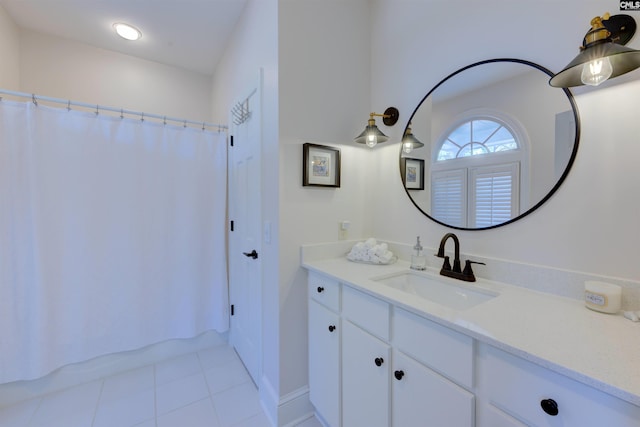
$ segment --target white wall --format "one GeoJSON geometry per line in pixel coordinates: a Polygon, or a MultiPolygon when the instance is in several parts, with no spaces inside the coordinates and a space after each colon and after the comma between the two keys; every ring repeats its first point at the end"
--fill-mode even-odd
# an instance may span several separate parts
{"type": "Polygon", "coordinates": [[[301,244],[338,240],[338,221],[350,219],[352,226],[349,234],[359,236],[367,234],[364,208],[371,190],[365,179],[371,153],[362,146],[356,147],[352,139],[363,130],[369,114],[369,73],[370,55],[368,21],[368,1],[281,0],[279,17],[280,131],[280,273],[280,341],[281,394],[289,393],[307,384],[307,333],[306,272],[299,267],[299,252],[301,244]],[[337,189],[302,187],[302,144],[306,142],[330,145],[340,148],[342,160],[341,187],[337,189]]]}
{"type": "Polygon", "coordinates": [[[277,414],[280,395],[280,379],[279,282],[279,232],[278,228],[279,168],[280,163],[278,134],[279,129],[278,92],[278,0],[249,0],[214,74],[212,92],[214,121],[229,122],[228,113],[235,102],[242,100],[254,86],[262,67],[263,73],[262,116],[262,179],[260,184],[262,188],[262,219],[272,223],[272,240],[270,244],[263,243],[261,256],[263,269],[262,284],[262,328],[263,356],[262,365],[263,377],[259,385],[261,397],[271,418],[277,418],[277,414]]]}
{"type": "Polygon", "coordinates": [[[10,17],[6,12],[2,6],[0,6],[0,58],[3,58],[0,62],[0,88],[15,91],[19,90],[19,32],[17,27],[10,17]]]}
{"type": "Polygon", "coordinates": [[[20,30],[20,91],[58,98],[131,110],[196,121],[211,121],[211,80],[209,76],[114,52],[57,37],[49,36],[26,30],[20,30]]]}
{"type": "MultiPolygon", "coordinates": [[[[582,124],[580,147],[572,170],[564,184],[546,204],[524,219],[499,229],[471,232],[457,231],[464,253],[640,281],[637,243],[640,236],[640,198],[635,196],[640,176],[636,160],[640,155],[637,127],[634,122],[640,109],[640,69],[629,75],[606,83],[596,89],[574,90],[582,124]]],[[[444,77],[462,66],[481,60],[502,57],[512,57],[530,60],[557,72],[578,53],[577,49],[592,17],[608,12],[617,13],[618,1],[511,2],[507,1],[468,2],[457,12],[445,1],[375,0],[373,12],[373,22],[372,91],[372,105],[396,105],[401,111],[401,122],[390,133],[398,143],[408,115],[427,92],[444,77]]],[[[404,193],[397,168],[399,146],[395,145],[374,150],[379,167],[371,178],[379,194],[372,206],[373,211],[385,213],[373,218],[373,230],[377,237],[403,242],[412,242],[418,233],[427,246],[435,247],[448,230],[418,213],[404,193]]],[[[628,46],[640,49],[640,38],[637,34],[628,46]]]]}

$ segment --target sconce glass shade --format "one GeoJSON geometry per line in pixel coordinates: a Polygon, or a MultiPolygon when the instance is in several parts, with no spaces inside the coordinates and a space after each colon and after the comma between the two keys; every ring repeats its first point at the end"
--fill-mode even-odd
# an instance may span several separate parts
{"type": "Polygon", "coordinates": [[[585,85],[597,86],[608,79],[616,77],[631,71],[640,67],[640,51],[635,50],[624,46],[634,35],[636,28],[636,21],[630,15],[618,15],[610,16],[606,14],[602,17],[595,17],[591,22],[592,28],[584,37],[580,53],[560,72],[551,78],[549,82],[551,86],[564,88],[585,85]]]}
{"type": "Polygon", "coordinates": [[[397,121],[399,117],[399,111],[394,107],[390,107],[385,110],[384,114],[370,113],[370,117],[364,131],[354,139],[356,143],[365,144],[370,148],[374,147],[379,143],[387,141],[388,137],[377,128],[375,121],[374,116],[382,117],[383,123],[387,126],[393,126],[397,121]]]}
{"type": "Polygon", "coordinates": [[[420,148],[425,145],[421,142],[413,135],[410,127],[408,127],[404,137],[402,141],[402,148],[403,152],[407,154],[411,153],[415,149],[420,148]]]}
{"type": "Polygon", "coordinates": [[[368,147],[372,148],[378,144],[378,143],[382,143],[388,140],[388,137],[383,133],[379,129],[375,124],[375,120],[370,119],[368,124],[363,132],[354,139],[356,143],[366,144],[368,147]]]}
{"type": "Polygon", "coordinates": [[[607,42],[586,48],[577,55],[562,71],[551,78],[549,84],[554,87],[572,87],[587,84],[591,84],[582,79],[583,69],[588,78],[590,74],[584,67],[588,68],[593,61],[604,60],[608,60],[611,66],[611,73],[609,77],[603,76],[599,78],[597,74],[592,77],[596,85],[601,83],[607,79],[616,77],[631,71],[640,67],[640,51],[636,50],[611,42],[607,42]]]}

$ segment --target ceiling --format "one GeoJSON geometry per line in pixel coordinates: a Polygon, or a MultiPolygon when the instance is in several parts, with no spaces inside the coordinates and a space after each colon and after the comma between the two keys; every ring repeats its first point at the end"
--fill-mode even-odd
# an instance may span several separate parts
{"type": "Polygon", "coordinates": [[[98,47],[206,74],[212,75],[245,5],[248,0],[0,0],[0,4],[20,28],[31,30],[77,41],[98,47]],[[111,26],[116,22],[126,22],[136,27],[144,34],[140,40],[133,42],[119,38],[111,26]]]}

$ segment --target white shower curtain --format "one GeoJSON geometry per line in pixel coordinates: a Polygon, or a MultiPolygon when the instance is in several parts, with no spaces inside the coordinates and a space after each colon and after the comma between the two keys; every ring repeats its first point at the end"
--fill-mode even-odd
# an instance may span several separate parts
{"type": "Polygon", "coordinates": [[[228,327],[228,299],[225,232],[226,212],[226,135],[222,133],[76,111],[3,100],[0,104],[0,383],[41,377],[61,366],[110,353],[135,349],[172,338],[189,338],[210,329],[225,331],[228,327]]]}

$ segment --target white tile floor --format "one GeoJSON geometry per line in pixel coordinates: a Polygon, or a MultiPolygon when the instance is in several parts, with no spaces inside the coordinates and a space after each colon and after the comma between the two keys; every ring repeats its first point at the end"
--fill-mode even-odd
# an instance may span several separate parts
{"type": "MultiPolygon", "coordinates": [[[[221,345],[123,373],[23,402],[0,409],[0,427],[9,427],[271,427],[269,422],[260,405],[257,390],[233,349],[225,345],[221,345]]],[[[302,423],[298,427],[321,427],[320,423],[313,418],[302,423]]]]}

